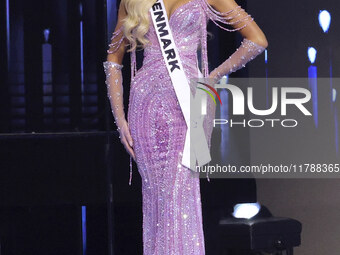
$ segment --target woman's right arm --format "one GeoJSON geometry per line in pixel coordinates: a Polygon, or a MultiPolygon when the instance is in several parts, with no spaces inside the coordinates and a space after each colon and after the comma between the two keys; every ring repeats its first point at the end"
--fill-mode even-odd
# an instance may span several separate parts
{"type": "Polygon", "coordinates": [[[106,75],[107,95],[110,101],[111,108],[118,130],[120,134],[120,139],[125,148],[130,155],[135,159],[135,155],[133,149],[132,150],[133,142],[130,133],[125,115],[124,109],[123,90],[122,63],[128,42],[124,35],[123,30],[123,19],[127,16],[124,6],[121,1],[118,13],[118,21],[109,46],[107,58],[106,62],[103,63],[104,69],[106,75]]]}
{"type": "Polygon", "coordinates": [[[123,4],[123,1],[121,1],[118,12],[118,18],[116,27],[111,39],[111,43],[109,44],[109,48],[107,52],[108,53],[107,57],[107,61],[116,62],[114,63],[122,64],[123,58],[126,50],[126,46],[128,42],[124,36],[123,31],[123,20],[127,15],[125,8],[123,4]]]}

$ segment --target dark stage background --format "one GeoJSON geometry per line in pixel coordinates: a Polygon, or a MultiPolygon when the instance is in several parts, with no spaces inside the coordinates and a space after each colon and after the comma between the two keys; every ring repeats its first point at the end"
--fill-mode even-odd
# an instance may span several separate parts
{"type": "MultiPolygon", "coordinates": [[[[105,59],[108,40],[115,26],[118,2],[101,0],[0,0],[0,114],[1,118],[0,133],[0,254],[26,255],[59,254],[67,255],[86,254],[142,254],[142,218],[141,181],[135,163],[132,186],[128,186],[129,170],[129,158],[118,138],[106,92],[102,63],[105,59]]],[[[251,13],[268,36],[269,48],[274,60],[270,64],[270,76],[305,76],[308,64],[306,56],[293,62],[292,57],[298,55],[299,46],[310,34],[309,26],[296,18],[312,13],[321,8],[327,1],[302,1],[299,5],[302,11],[294,11],[295,0],[285,1],[285,12],[273,13],[273,2],[258,0],[251,5],[251,13]],[[275,37],[278,29],[282,33],[282,38],[275,37]]],[[[229,214],[237,202],[257,202],[255,179],[212,179],[210,183],[202,178],[201,186],[207,254],[219,254],[219,241],[215,231],[219,219],[229,214]]],[[[208,29],[215,36],[209,42],[209,57],[211,70],[233,53],[242,39],[239,34],[222,31],[210,23],[208,29]]],[[[244,129],[233,134],[237,143],[231,156],[244,163],[250,162],[249,130],[244,129]]],[[[264,76],[264,58],[262,54],[247,67],[232,75],[236,77],[264,76]]],[[[124,68],[124,93],[126,108],[128,103],[130,69],[124,68]]],[[[334,58],[334,76],[339,72],[338,59],[334,58]]],[[[329,42],[339,41],[334,32],[329,37],[329,42]]],[[[124,66],[129,67],[129,55],[125,54],[124,66]]],[[[329,9],[337,8],[333,2],[328,1],[329,9]]],[[[142,51],[138,55],[139,67],[142,60],[142,51]]],[[[243,7],[247,7],[247,1],[238,1],[243,7]]],[[[320,69],[327,77],[327,70],[320,69]]],[[[334,45],[334,53],[340,49],[334,45]]],[[[315,36],[314,41],[321,43],[315,36]]]]}

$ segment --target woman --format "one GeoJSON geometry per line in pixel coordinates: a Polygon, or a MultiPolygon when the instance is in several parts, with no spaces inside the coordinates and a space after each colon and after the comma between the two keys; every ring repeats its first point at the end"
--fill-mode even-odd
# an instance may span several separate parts
{"type": "MultiPolygon", "coordinates": [[[[120,135],[120,139],[130,156],[130,172],[131,170],[131,156],[136,161],[142,180],[143,208],[143,249],[145,255],[198,255],[205,254],[204,237],[203,232],[199,181],[198,174],[181,164],[182,154],[187,127],[162,55],[156,32],[149,11],[157,0],[122,0],[119,9],[117,26],[114,32],[104,67],[107,78],[106,83],[113,113],[120,135]],[[131,56],[131,81],[128,120],[126,120],[123,107],[122,84],[122,60],[128,45],[131,56]],[[144,48],[143,66],[136,71],[135,51],[137,46],[144,48]]],[[[223,76],[239,69],[263,51],[267,46],[266,37],[251,17],[233,0],[163,0],[172,33],[188,80],[198,77],[199,72],[198,65],[197,50],[201,49],[203,75],[217,81],[223,76]],[[207,66],[206,27],[208,19],[227,31],[240,31],[244,39],[239,49],[223,63],[209,74],[207,66]],[[232,29],[221,26],[221,22],[232,27],[232,29]]],[[[204,122],[204,129],[209,147],[212,129],[211,121],[215,110],[214,105],[209,97],[208,102],[208,114],[204,122]]]]}

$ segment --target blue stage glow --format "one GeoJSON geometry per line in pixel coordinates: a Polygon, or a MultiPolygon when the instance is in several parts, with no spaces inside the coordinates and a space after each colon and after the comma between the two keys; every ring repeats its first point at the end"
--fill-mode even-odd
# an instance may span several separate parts
{"type": "Polygon", "coordinates": [[[312,64],[310,67],[309,65],[308,72],[309,89],[310,89],[312,93],[313,111],[313,115],[316,129],[318,126],[318,89],[317,71],[317,67],[313,65],[314,62],[315,62],[316,56],[316,51],[314,48],[310,47],[308,49],[308,55],[309,59],[312,64]]]}
{"type": "Polygon", "coordinates": [[[86,221],[87,221],[86,216],[86,206],[83,206],[81,207],[82,211],[82,239],[83,253],[81,254],[86,255],[87,245],[87,238],[86,221]]]}
{"type": "Polygon", "coordinates": [[[267,65],[268,61],[268,53],[266,48],[265,50],[265,62],[267,65]]]}
{"type": "Polygon", "coordinates": [[[7,50],[7,58],[9,64],[10,61],[10,9],[9,0],[6,0],[6,28],[7,40],[6,44],[7,50]]]}
{"type": "Polygon", "coordinates": [[[80,23],[80,32],[79,30],[80,36],[80,60],[81,78],[81,86],[82,102],[86,101],[85,100],[84,91],[85,91],[84,78],[84,31],[83,12],[83,6],[81,2],[79,5],[80,18],[81,16],[80,23]]]}
{"type": "Polygon", "coordinates": [[[309,47],[307,53],[308,51],[308,55],[309,61],[312,63],[310,64],[314,64],[316,59],[317,51],[314,47],[309,47]]]}
{"type": "Polygon", "coordinates": [[[319,23],[325,34],[326,33],[327,33],[329,29],[331,22],[331,14],[326,10],[321,10],[319,14],[319,23]]]}
{"type": "Polygon", "coordinates": [[[44,32],[45,43],[48,43],[50,31],[50,29],[45,29],[44,32]]]}
{"type": "Polygon", "coordinates": [[[337,92],[335,88],[333,88],[332,91],[332,101],[335,102],[336,100],[336,98],[337,92]]]}

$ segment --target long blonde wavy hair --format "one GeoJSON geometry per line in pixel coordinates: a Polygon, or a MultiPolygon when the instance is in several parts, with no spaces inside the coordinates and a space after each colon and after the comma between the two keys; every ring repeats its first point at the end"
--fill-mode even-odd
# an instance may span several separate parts
{"type": "Polygon", "coordinates": [[[145,37],[145,36],[149,29],[150,23],[148,14],[149,10],[156,1],[157,0],[122,0],[122,3],[127,13],[126,17],[123,20],[123,28],[124,34],[130,43],[130,47],[129,51],[135,50],[138,47],[144,48],[149,41],[145,37]]]}

